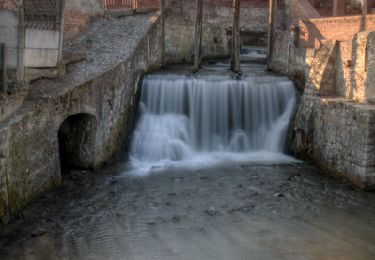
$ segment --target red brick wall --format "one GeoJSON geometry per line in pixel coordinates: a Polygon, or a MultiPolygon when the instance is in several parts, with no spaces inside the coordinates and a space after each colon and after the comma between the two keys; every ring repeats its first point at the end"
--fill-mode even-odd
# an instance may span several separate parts
{"type": "Polygon", "coordinates": [[[371,31],[375,30],[375,15],[368,15],[366,19],[361,16],[340,17],[328,18],[312,19],[308,20],[300,21],[299,25],[300,31],[300,37],[299,42],[301,47],[313,47],[318,42],[325,39],[335,40],[342,41],[351,41],[356,33],[363,30],[367,30],[371,31]]]}
{"type": "Polygon", "coordinates": [[[68,42],[77,37],[80,33],[86,29],[91,21],[92,21],[93,17],[85,13],[84,13],[77,11],[70,11],[66,10],[65,12],[64,10],[64,42],[68,42]]]}

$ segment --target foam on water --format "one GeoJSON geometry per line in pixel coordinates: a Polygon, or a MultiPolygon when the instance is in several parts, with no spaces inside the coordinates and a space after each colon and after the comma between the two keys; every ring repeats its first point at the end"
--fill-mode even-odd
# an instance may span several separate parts
{"type": "Polygon", "coordinates": [[[282,163],[295,161],[294,159],[283,154],[285,150],[285,142],[290,119],[296,103],[296,96],[293,84],[287,78],[270,75],[256,75],[245,77],[241,80],[235,80],[227,76],[207,75],[201,78],[196,78],[192,76],[171,75],[159,75],[148,75],[143,82],[140,109],[140,118],[133,136],[130,155],[133,166],[144,169],[145,173],[153,169],[173,164],[213,164],[225,161],[249,161],[282,163]]]}

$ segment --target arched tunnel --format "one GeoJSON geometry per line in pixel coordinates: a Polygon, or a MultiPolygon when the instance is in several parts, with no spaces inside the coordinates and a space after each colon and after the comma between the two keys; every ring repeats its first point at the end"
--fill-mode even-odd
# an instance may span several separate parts
{"type": "Polygon", "coordinates": [[[62,173],[66,173],[73,169],[93,169],[95,165],[95,146],[96,142],[95,139],[97,127],[97,121],[95,116],[89,114],[82,113],[78,114],[72,115],[65,119],[59,128],[58,133],[58,137],[60,164],[62,173]]]}

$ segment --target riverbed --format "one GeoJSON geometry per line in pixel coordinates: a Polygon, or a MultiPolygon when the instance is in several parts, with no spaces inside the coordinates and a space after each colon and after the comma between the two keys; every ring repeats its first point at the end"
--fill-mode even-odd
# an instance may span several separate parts
{"type": "Polygon", "coordinates": [[[347,184],[328,176],[307,163],[292,163],[286,164],[231,162],[215,163],[167,164],[150,168],[147,174],[139,174],[121,159],[98,172],[73,171],[64,176],[62,188],[47,194],[25,209],[20,216],[1,228],[0,254],[2,259],[84,259],[171,260],[188,259],[192,260],[229,259],[373,259],[375,252],[375,194],[357,191],[347,184]]]}

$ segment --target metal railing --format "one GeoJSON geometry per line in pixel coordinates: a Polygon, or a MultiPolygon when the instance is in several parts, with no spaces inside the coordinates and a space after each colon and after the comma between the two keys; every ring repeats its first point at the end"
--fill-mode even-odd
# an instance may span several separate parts
{"type": "Polygon", "coordinates": [[[160,7],[160,1],[158,0],[105,0],[105,8],[106,10],[117,9],[131,9],[135,10],[141,8],[148,8],[159,9],[160,7]]]}
{"type": "MultiPolygon", "coordinates": [[[[240,0],[241,6],[251,6],[259,8],[268,8],[269,2],[269,0],[240,0]]],[[[233,0],[204,0],[204,3],[219,6],[223,5],[226,6],[232,6],[233,2],[233,0]]],[[[278,6],[282,6],[284,5],[284,1],[282,0],[278,0],[278,6]]]]}
{"type": "MultiPolygon", "coordinates": [[[[125,9],[133,9],[135,10],[139,8],[147,8],[160,9],[160,0],[105,0],[105,9],[107,10],[124,8],[125,9]]],[[[259,8],[268,8],[269,0],[241,0],[241,5],[248,6],[253,6],[259,8]]],[[[204,0],[204,3],[213,5],[222,6],[222,5],[227,6],[232,6],[233,0],[204,0]]],[[[282,0],[278,0],[278,5],[283,7],[284,1],[282,0]]],[[[167,6],[171,1],[170,0],[165,1],[167,6]]]]}

